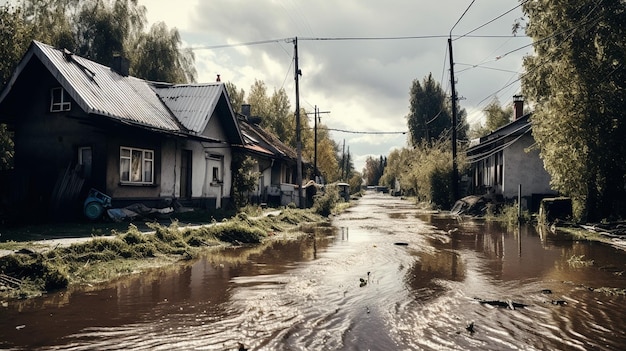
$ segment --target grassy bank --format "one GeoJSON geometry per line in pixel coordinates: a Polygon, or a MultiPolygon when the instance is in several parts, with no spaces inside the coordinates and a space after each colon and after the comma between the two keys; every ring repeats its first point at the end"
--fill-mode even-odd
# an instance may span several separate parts
{"type": "MultiPolygon", "coordinates": [[[[109,280],[148,269],[172,264],[182,260],[190,260],[205,252],[230,245],[251,245],[287,235],[298,235],[300,224],[327,222],[326,218],[309,210],[286,209],[274,216],[249,217],[246,213],[241,213],[230,219],[201,226],[181,226],[178,221],[168,225],[153,223],[146,224],[152,231],[148,234],[131,224],[126,230],[112,230],[111,235],[106,237],[95,237],[90,240],[64,247],[47,247],[31,242],[9,242],[0,244],[0,249],[11,250],[16,252],[0,258],[0,299],[25,298],[39,295],[45,292],[64,289],[72,285],[96,283],[109,280]]],[[[101,231],[93,235],[103,235],[101,231]]]]}

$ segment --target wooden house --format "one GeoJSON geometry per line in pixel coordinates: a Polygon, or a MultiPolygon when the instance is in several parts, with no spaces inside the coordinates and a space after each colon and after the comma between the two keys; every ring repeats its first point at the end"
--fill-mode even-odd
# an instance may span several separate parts
{"type": "Polygon", "coordinates": [[[145,81],[128,75],[128,62],[118,57],[113,67],[104,66],[71,53],[34,41],[18,65],[8,83],[0,93],[0,123],[6,123],[14,134],[15,153],[12,180],[0,190],[16,212],[43,217],[80,213],[82,201],[91,187],[110,196],[114,207],[137,202],[155,206],[174,198],[208,208],[221,208],[230,201],[232,172],[230,168],[233,148],[243,146],[243,138],[223,83],[177,85],[145,81]]]}

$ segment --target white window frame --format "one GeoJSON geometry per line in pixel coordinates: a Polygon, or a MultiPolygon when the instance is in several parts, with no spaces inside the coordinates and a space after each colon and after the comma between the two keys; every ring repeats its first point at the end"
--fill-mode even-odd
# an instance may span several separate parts
{"type": "Polygon", "coordinates": [[[56,87],[51,89],[50,102],[50,112],[56,112],[71,111],[71,100],[69,96],[65,90],[61,87],[56,87]]]}
{"type": "Polygon", "coordinates": [[[120,182],[123,184],[131,184],[150,185],[154,184],[154,158],[155,154],[154,150],[128,147],[120,147],[120,182]]]}

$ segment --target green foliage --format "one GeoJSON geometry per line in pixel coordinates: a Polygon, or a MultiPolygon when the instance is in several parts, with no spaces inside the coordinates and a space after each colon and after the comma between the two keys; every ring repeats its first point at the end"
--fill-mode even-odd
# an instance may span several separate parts
{"type": "Polygon", "coordinates": [[[23,18],[23,11],[20,7],[16,8],[6,5],[0,7],[0,70],[1,80],[0,85],[4,86],[7,82],[13,70],[30,43],[33,33],[33,26],[23,18]]]}
{"type": "Polygon", "coordinates": [[[194,65],[195,59],[195,55],[191,49],[181,49],[182,41],[179,32],[175,29],[168,29],[167,25],[161,21],[152,26],[148,33],[142,33],[137,40],[134,55],[130,55],[133,61],[131,74],[148,80],[157,81],[161,81],[173,83],[186,83],[195,82],[197,73],[194,65]],[[155,60],[155,56],[160,59],[155,60]]]}
{"type": "Polygon", "coordinates": [[[432,202],[442,208],[449,209],[453,206],[456,200],[453,195],[451,187],[452,179],[452,167],[439,168],[437,167],[432,170],[430,177],[430,186],[431,192],[430,197],[432,202]]]}
{"type": "Polygon", "coordinates": [[[233,164],[233,183],[232,190],[235,200],[236,209],[246,206],[249,201],[249,195],[256,189],[261,173],[253,169],[258,169],[257,163],[249,156],[239,153],[235,153],[233,156],[232,166],[233,164]]]}
{"type": "Polygon", "coordinates": [[[334,184],[328,184],[325,188],[323,193],[314,197],[314,203],[312,208],[314,212],[322,216],[326,217],[330,215],[336,205],[340,200],[339,192],[338,187],[334,184]]]}
{"type": "Polygon", "coordinates": [[[363,176],[366,185],[379,185],[382,176],[387,165],[387,158],[382,156],[378,159],[368,156],[366,160],[365,166],[363,172],[363,176]]]}
{"type": "MultiPolygon", "coordinates": [[[[380,183],[392,187],[398,181],[401,191],[408,196],[416,196],[419,201],[432,203],[441,208],[451,208],[454,202],[451,186],[452,162],[452,156],[447,143],[440,141],[430,146],[422,144],[414,148],[406,148],[392,151],[388,158],[387,166],[380,183]]],[[[457,155],[457,160],[460,173],[466,166],[464,154],[461,150],[457,155]]]]}
{"type": "Polygon", "coordinates": [[[361,192],[362,186],[364,181],[360,173],[356,172],[353,172],[352,176],[349,178],[348,182],[350,186],[350,194],[356,194],[361,192]]]}
{"type": "Polygon", "coordinates": [[[267,234],[260,228],[248,225],[245,221],[232,221],[220,225],[207,228],[207,233],[220,241],[230,243],[241,243],[252,244],[259,243],[267,234]]]}
{"type": "Polygon", "coordinates": [[[486,135],[507,124],[511,122],[511,118],[513,117],[513,109],[512,105],[507,108],[502,108],[498,99],[496,97],[484,110],[486,117],[485,126],[480,126],[475,129],[470,130],[470,138],[478,138],[486,135]]]}
{"type": "Polygon", "coordinates": [[[544,165],[550,175],[553,188],[572,198],[576,220],[600,221],[604,218],[615,219],[624,218],[626,214],[626,129],[626,119],[622,116],[626,106],[626,34],[626,3],[622,1],[605,0],[593,1],[586,0],[558,1],[541,0],[524,2],[522,8],[530,20],[525,32],[534,39],[535,55],[526,57],[524,61],[526,73],[521,79],[526,97],[535,105],[532,121],[534,136],[539,146],[544,165]]]}
{"type": "MultiPolygon", "coordinates": [[[[452,107],[448,102],[450,99],[437,81],[433,80],[432,73],[423,79],[422,84],[418,79],[413,80],[409,94],[410,98],[410,110],[407,116],[407,123],[410,134],[410,141],[411,145],[416,146],[424,143],[429,144],[442,138],[446,139],[452,123],[452,107]]],[[[458,126],[457,134],[459,140],[466,138],[467,131],[469,127],[466,121],[466,111],[457,108],[458,114],[457,118],[458,126]]]]}

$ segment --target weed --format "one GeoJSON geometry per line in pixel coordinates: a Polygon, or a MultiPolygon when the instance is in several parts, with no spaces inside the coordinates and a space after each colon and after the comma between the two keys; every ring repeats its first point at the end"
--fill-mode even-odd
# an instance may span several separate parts
{"type": "Polygon", "coordinates": [[[584,255],[574,255],[567,260],[567,261],[570,266],[574,268],[586,267],[591,266],[595,263],[594,262],[593,260],[584,260],[584,255]]]}
{"type": "Polygon", "coordinates": [[[320,195],[316,195],[314,198],[313,211],[318,214],[326,217],[331,214],[335,206],[340,200],[339,191],[337,186],[332,184],[326,186],[324,192],[320,195]]]}

